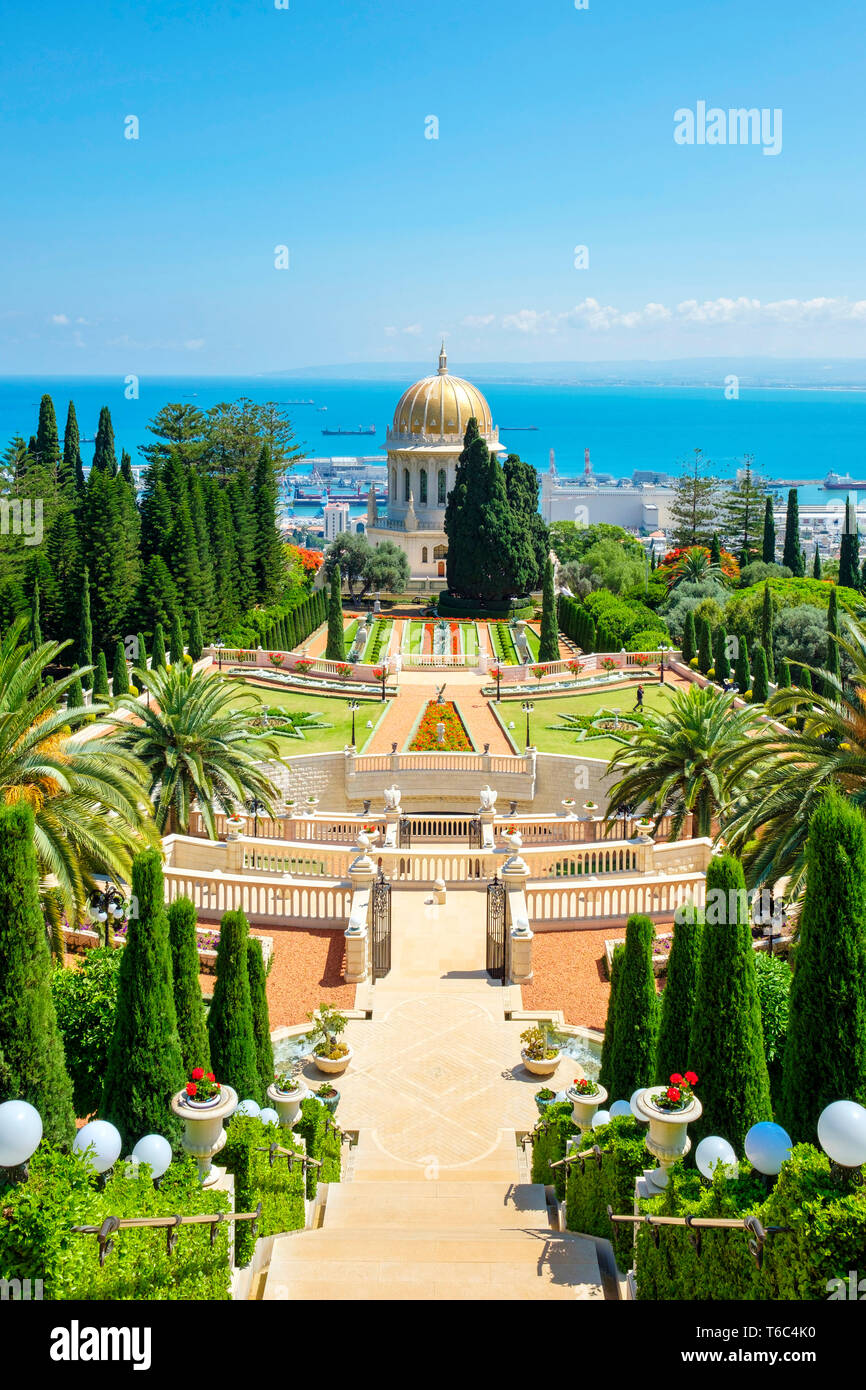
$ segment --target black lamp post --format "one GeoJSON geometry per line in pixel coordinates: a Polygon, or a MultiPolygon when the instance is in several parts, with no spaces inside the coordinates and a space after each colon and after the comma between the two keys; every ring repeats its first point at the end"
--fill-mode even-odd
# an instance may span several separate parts
{"type": "Polygon", "coordinates": [[[257,837],[257,831],[258,817],[259,813],[266,809],[262,803],[256,798],[251,798],[246,804],[246,808],[249,813],[253,815],[254,825],[254,837],[257,837]]]}
{"type": "Polygon", "coordinates": [[[221,673],[222,653],[225,646],[224,641],[220,640],[213,644],[217,650],[218,658],[218,668],[221,673]]]}
{"type": "Polygon", "coordinates": [[[91,893],[88,903],[88,914],[95,925],[98,934],[106,946],[111,943],[111,925],[115,922],[120,923],[125,915],[125,899],[115,888],[108,887],[104,889],[98,889],[91,893]]]}
{"type": "Polygon", "coordinates": [[[356,745],[356,713],[360,706],[358,701],[353,700],[349,702],[348,707],[352,717],[351,745],[354,749],[356,745]]]}
{"type": "Polygon", "coordinates": [[[526,747],[529,748],[530,744],[530,716],[535,708],[532,702],[524,702],[522,705],[522,710],[526,717],[526,747]]]}

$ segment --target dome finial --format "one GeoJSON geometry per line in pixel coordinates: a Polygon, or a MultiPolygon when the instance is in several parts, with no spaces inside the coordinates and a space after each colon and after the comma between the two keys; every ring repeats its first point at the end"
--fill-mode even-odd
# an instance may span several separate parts
{"type": "Polygon", "coordinates": [[[443,337],[440,349],[438,375],[444,375],[448,374],[447,363],[447,358],[445,350],[444,338],[443,337]]]}

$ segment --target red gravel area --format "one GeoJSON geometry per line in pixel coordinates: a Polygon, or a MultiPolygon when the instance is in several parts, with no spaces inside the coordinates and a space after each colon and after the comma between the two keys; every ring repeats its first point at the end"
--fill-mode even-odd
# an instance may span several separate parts
{"type": "MultiPolygon", "coordinates": [[[[561,1009],[566,1022],[603,1031],[607,1010],[609,990],[604,954],[604,940],[625,941],[625,928],[621,924],[598,929],[566,931],[536,932],[532,941],[533,963],[533,980],[521,986],[524,1009],[561,1009]]],[[[656,931],[659,935],[672,929],[673,922],[655,921],[656,931]]]]}
{"type": "MultiPolygon", "coordinates": [[[[308,1013],[324,999],[343,1008],[353,1008],[355,1000],[355,984],[345,984],[343,977],[345,949],[342,931],[286,929],[253,930],[253,935],[270,935],[274,942],[274,955],[267,986],[271,1028],[305,1022],[308,1013]]],[[[207,995],[213,994],[215,975],[200,975],[202,991],[207,995]]]]}

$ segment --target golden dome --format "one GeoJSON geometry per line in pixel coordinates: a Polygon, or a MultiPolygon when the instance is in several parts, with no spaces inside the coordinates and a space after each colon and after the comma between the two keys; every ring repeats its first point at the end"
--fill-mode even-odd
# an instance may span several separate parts
{"type": "Polygon", "coordinates": [[[475,416],[481,435],[493,435],[492,417],[489,406],[481,392],[469,382],[448,373],[446,356],[443,343],[439,359],[438,373],[416,382],[405,391],[398,402],[393,419],[392,433],[396,436],[420,435],[426,437],[463,436],[471,416],[475,416]]]}

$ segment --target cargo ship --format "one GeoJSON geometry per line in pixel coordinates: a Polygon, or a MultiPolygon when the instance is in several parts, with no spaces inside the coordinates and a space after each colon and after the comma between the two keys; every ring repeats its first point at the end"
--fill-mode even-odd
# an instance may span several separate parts
{"type": "Polygon", "coordinates": [[[866,490],[866,480],[857,480],[852,478],[850,474],[840,475],[834,472],[829,472],[826,477],[823,485],[826,490],[866,490]]]}
{"type": "Polygon", "coordinates": [[[338,435],[370,435],[375,436],[376,432],[376,426],[372,425],[368,427],[358,427],[351,429],[336,428],[332,429],[322,428],[322,434],[331,436],[338,435]]]}

